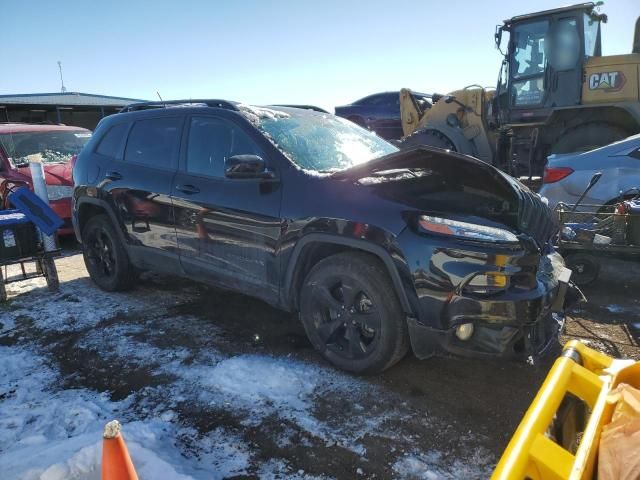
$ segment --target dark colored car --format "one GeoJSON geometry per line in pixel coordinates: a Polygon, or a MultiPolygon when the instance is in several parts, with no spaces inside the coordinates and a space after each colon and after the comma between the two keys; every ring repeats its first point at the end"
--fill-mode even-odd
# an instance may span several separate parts
{"type": "MultiPolygon", "coordinates": [[[[6,123],[0,125],[0,182],[5,181],[14,184],[19,184],[31,185],[31,177],[28,156],[35,154],[41,154],[50,204],[55,213],[62,218],[65,223],[58,233],[62,235],[70,235],[74,233],[71,221],[71,199],[73,188],[72,173],[72,160],[89,140],[91,132],[83,128],[60,125],[6,123]]],[[[0,198],[0,204],[4,204],[5,199],[0,198]]]]}
{"type": "Polygon", "coordinates": [[[212,101],[195,105],[140,105],[103,119],[74,167],[74,224],[91,278],[106,291],[133,287],[137,271],[146,269],[180,275],[257,297],[281,309],[298,313],[313,345],[335,366],[358,373],[381,371],[401,359],[411,346],[420,359],[445,351],[468,355],[528,358],[541,353],[557,339],[569,273],[549,243],[556,230],[552,214],[536,194],[488,164],[464,155],[420,147],[403,151],[350,122],[327,114],[292,108],[258,108],[230,102],[212,101]]]}
{"type": "Polygon", "coordinates": [[[400,109],[399,92],[385,92],[367,96],[348,105],[335,107],[335,114],[351,121],[362,127],[375,132],[381,137],[388,140],[399,140],[403,135],[400,114],[400,109]]]}

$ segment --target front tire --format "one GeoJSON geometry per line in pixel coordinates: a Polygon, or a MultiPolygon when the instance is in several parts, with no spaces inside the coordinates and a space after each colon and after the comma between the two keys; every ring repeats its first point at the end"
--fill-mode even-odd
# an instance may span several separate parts
{"type": "Polygon", "coordinates": [[[108,291],[121,291],[131,289],[136,278],[135,272],[131,265],[126,252],[109,218],[101,214],[93,217],[88,221],[82,233],[83,255],[86,267],[92,280],[102,289],[108,291]]]}
{"type": "Polygon", "coordinates": [[[324,358],[340,369],[359,374],[380,372],[390,367],[406,355],[409,348],[407,324],[393,285],[385,269],[375,257],[363,253],[349,252],[334,255],[318,262],[308,274],[303,284],[300,299],[300,316],[306,332],[311,342],[324,358]]]}

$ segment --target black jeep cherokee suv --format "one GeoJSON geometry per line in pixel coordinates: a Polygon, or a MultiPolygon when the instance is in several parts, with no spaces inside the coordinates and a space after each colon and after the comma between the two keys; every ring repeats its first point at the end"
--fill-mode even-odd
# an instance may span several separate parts
{"type": "Polygon", "coordinates": [[[132,287],[140,269],[180,275],[255,296],[284,310],[298,312],[311,342],[328,361],[341,368],[357,373],[381,371],[401,359],[411,346],[420,359],[442,352],[487,356],[522,357],[536,356],[557,339],[569,273],[549,243],[556,230],[551,211],[525,187],[493,167],[474,158],[438,149],[418,148],[402,151],[365,130],[330,114],[288,107],[263,108],[223,101],[188,101],[133,105],[102,120],[74,166],[73,220],[91,279],[109,292],[132,287]]]}

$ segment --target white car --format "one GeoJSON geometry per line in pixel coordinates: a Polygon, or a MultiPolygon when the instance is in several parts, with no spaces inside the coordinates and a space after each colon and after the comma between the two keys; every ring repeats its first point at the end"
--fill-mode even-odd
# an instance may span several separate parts
{"type": "Polygon", "coordinates": [[[602,172],[602,177],[588,192],[581,204],[601,205],[613,203],[627,192],[631,196],[631,191],[640,187],[640,133],[621,141],[587,152],[582,152],[550,155],[545,170],[543,185],[539,193],[543,197],[547,198],[549,207],[553,209],[558,203],[575,204],[587,187],[590,180],[596,172],[602,172]]]}

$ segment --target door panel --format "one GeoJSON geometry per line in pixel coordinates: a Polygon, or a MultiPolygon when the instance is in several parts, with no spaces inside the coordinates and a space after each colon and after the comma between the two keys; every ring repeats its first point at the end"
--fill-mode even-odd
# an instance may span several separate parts
{"type": "Polygon", "coordinates": [[[113,159],[103,173],[102,187],[109,194],[133,247],[141,247],[145,250],[138,260],[143,261],[147,258],[150,267],[156,263],[150,256],[161,256],[174,259],[178,263],[176,234],[170,195],[173,178],[176,172],[180,138],[183,122],[182,117],[163,117],[135,122],[129,134],[123,160],[113,159]]]}
{"type": "Polygon", "coordinates": [[[181,167],[174,180],[172,191],[172,198],[176,222],[177,239],[182,267],[187,273],[224,287],[244,291],[250,288],[250,293],[273,303],[277,302],[279,297],[279,265],[275,254],[281,231],[279,214],[281,197],[280,185],[278,181],[254,179],[228,179],[224,177],[224,160],[232,155],[249,154],[263,155],[262,151],[242,128],[229,120],[211,116],[194,116],[188,120],[189,124],[181,167]]]}

